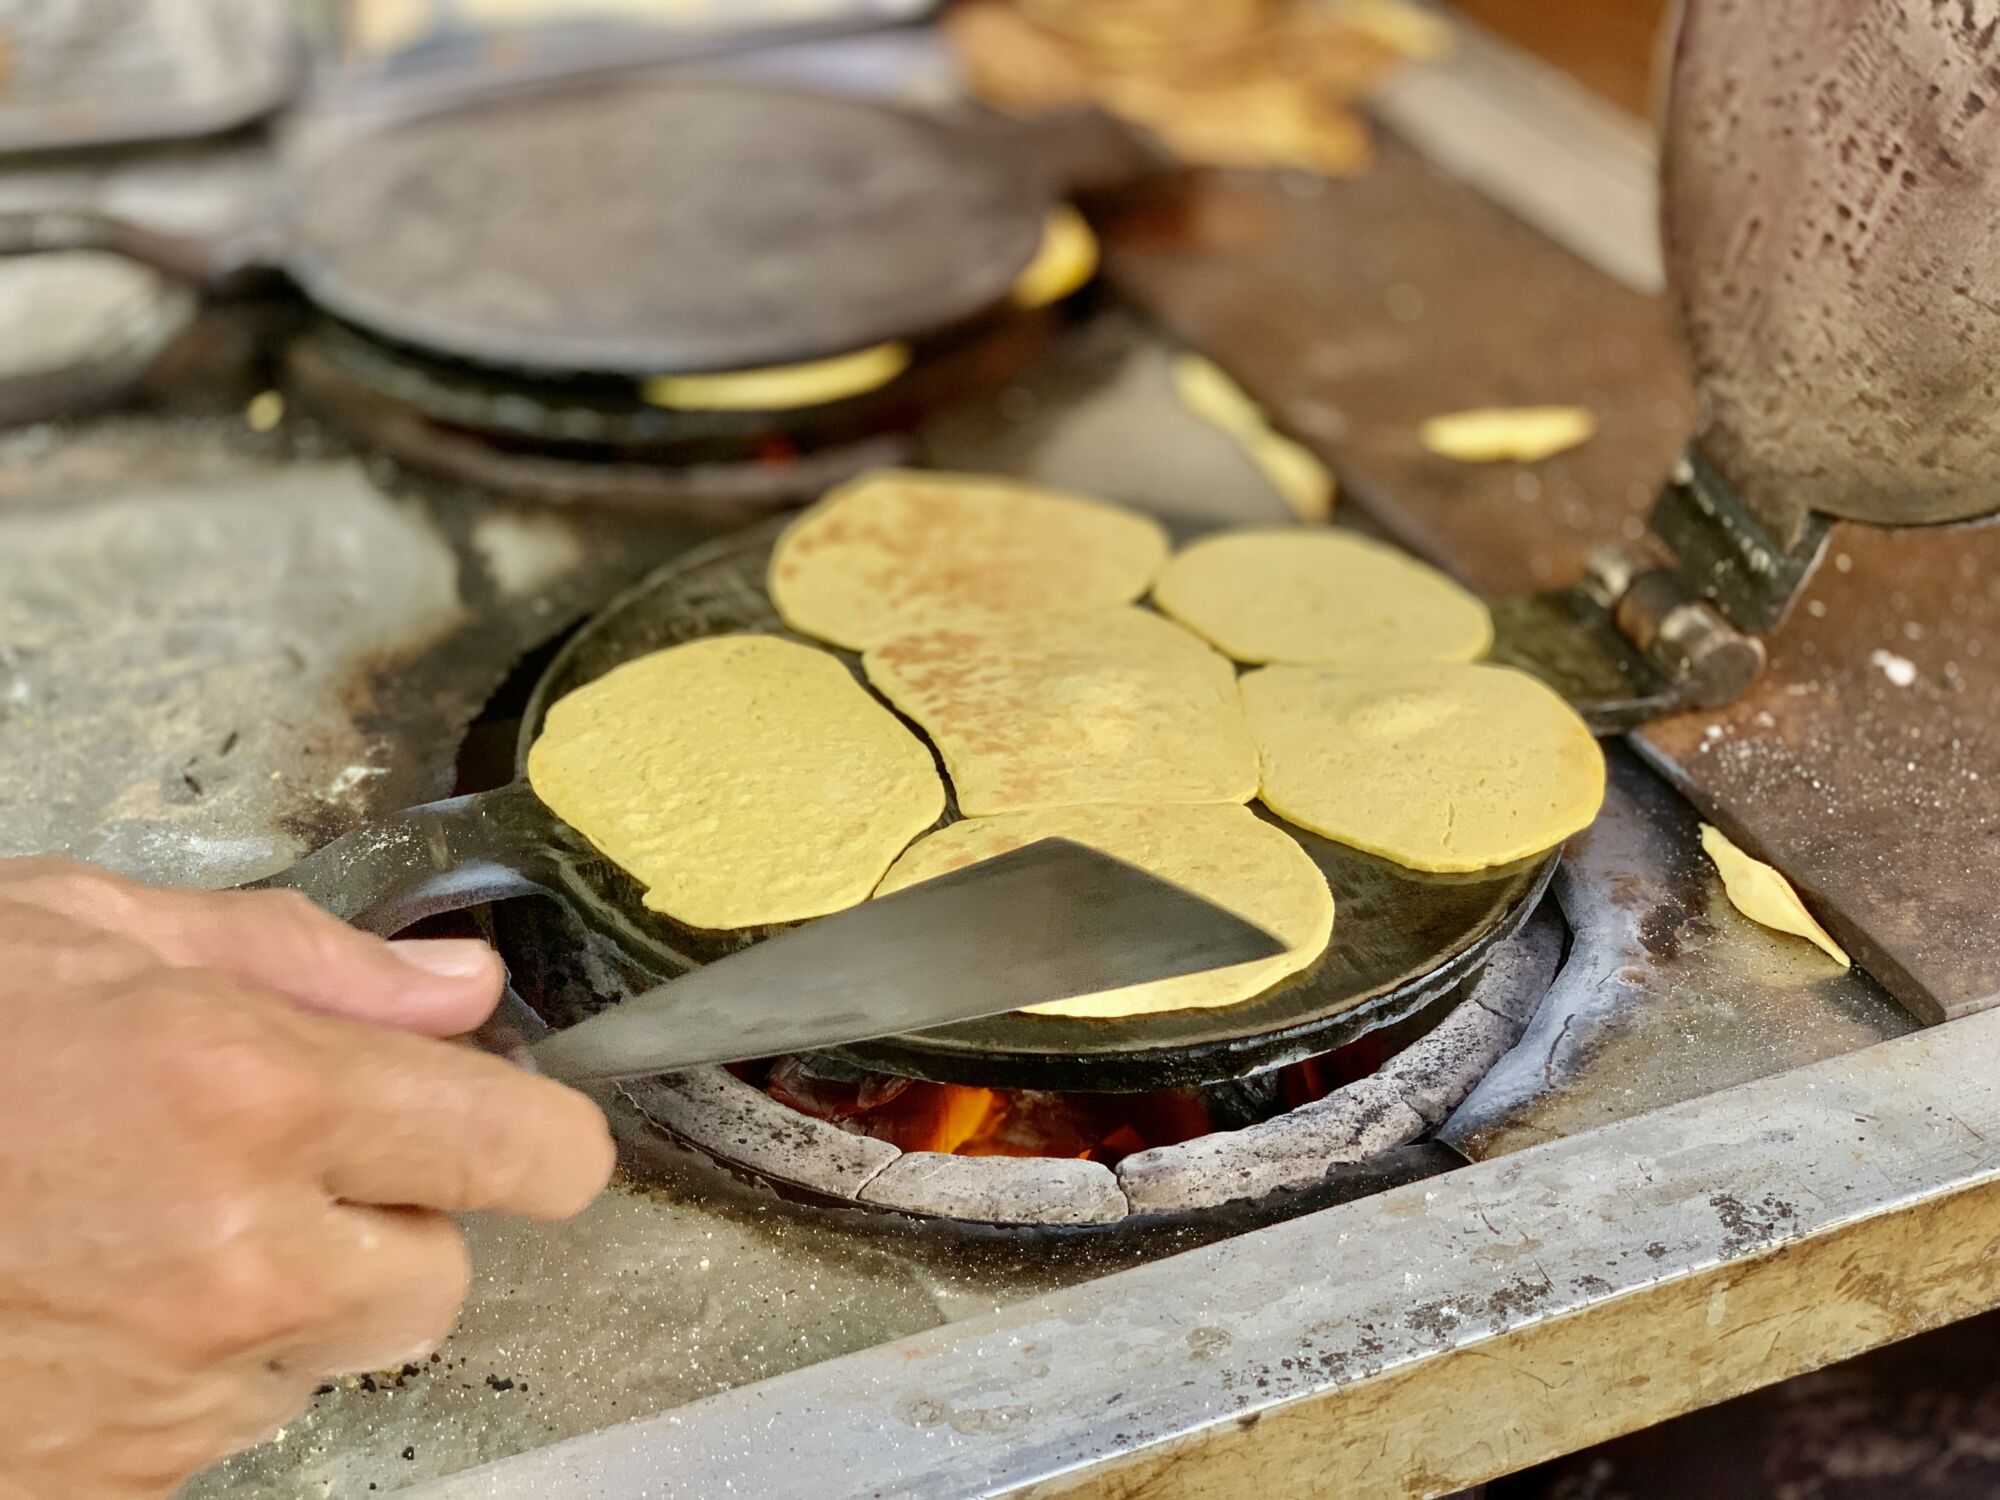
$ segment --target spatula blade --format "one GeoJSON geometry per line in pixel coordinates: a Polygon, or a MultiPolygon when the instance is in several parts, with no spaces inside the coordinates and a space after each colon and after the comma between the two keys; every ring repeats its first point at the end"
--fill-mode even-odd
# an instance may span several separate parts
{"type": "Polygon", "coordinates": [[[813,1050],[977,1019],[1034,1005],[1276,956],[1287,945],[1244,919],[1152,874],[1072,841],[1050,838],[789,931],[636,996],[535,1045],[534,1064],[551,1077],[577,1082],[644,1076],[699,1065],[813,1050]]]}

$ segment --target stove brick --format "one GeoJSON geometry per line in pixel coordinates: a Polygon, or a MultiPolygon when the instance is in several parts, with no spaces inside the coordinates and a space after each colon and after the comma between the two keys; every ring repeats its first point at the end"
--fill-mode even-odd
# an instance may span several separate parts
{"type": "Polygon", "coordinates": [[[1377,1075],[1288,1113],[1244,1130],[1213,1133],[1181,1144],[1137,1153],[1118,1164],[1117,1181],[1136,1212],[1171,1213],[1215,1208],[1234,1201],[1254,1201],[1275,1193],[1304,1189],[1319,1183],[1332,1167],[1363,1161],[1418,1139],[1428,1128],[1424,1119],[1377,1075]]]}
{"type": "Polygon", "coordinates": [[[1484,1008],[1515,1023],[1516,1040],[1534,1014],[1554,980],[1561,962],[1566,926],[1549,901],[1535,914],[1516,937],[1497,948],[1475,982],[1470,997],[1484,1008]]]}
{"type": "Polygon", "coordinates": [[[644,1110],[649,1117],[697,1147],[730,1164],[832,1196],[853,1199],[874,1178],[903,1154],[888,1142],[854,1134],[784,1106],[719,1067],[704,1067],[661,1078],[645,1089],[644,1110]]]}
{"type": "Polygon", "coordinates": [[[1112,1172],[1097,1162],[1050,1158],[966,1157],[928,1152],[907,1153],[881,1173],[859,1193],[859,1201],[882,1207],[996,1223],[1066,1225],[1113,1223],[1127,1216],[1131,1209],[1112,1172]]]}
{"type": "Polygon", "coordinates": [[[1442,1023],[1394,1058],[1367,1083],[1381,1082],[1434,1129],[1518,1039],[1520,1026],[1468,999],[1457,1007],[1442,1023]]]}

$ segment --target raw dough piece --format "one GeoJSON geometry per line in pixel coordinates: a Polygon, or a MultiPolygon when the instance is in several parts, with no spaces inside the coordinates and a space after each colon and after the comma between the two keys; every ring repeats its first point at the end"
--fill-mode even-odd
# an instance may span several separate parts
{"type": "Polygon", "coordinates": [[[1117,606],[1142,596],[1170,550],[1165,533],[1154,521],[1122,508],[995,477],[885,469],[838,487],[791,524],[778,540],[769,576],[770,596],[786,623],[798,631],[857,651],[917,629],[990,617],[1117,606]]]}
{"type": "Polygon", "coordinates": [[[1198,541],[1176,555],[1153,591],[1158,606],[1238,661],[1361,669],[1476,660],[1491,646],[1494,628],[1485,604],[1441,573],[1389,546],[1347,532],[1301,528],[1227,532],[1198,541]]]}
{"type": "Polygon", "coordinates": [[[1789,880],[1776,869],[1747,855],[1714,826],[1701,824],[1702,847],[1717,867],[1729,900],[1743,915],[1768,928],[1809,940],[1844,968],[1851,966],[1851,958],[1809,913],[1789,880]]]}
{"type": "Polygon", "coordinates": [[[876,894],[885,894],[1051,836],[1072,839],[1143,868],[1235,912],[1290,944],[1278,957],[1030,1008],[1036,1013],[1105,1018],[1231,1005],[1258,995],[1280,979],[1308,966],[1327,946],[1334,916],[1334,902],[1322,872],[1288,834],[1236,806],[1104,806],[1045,810],[957,822],[916,842],[893,866],[876,894]]]}
{"type": "Polygon", "coordinates": [[[1186,631],[1150,612],[1128,608],[1067,615],[1039,615],[920,631],[886,642],[863,656],[868,678],[890,701],[922,727],[943,756],[962,812],[968,816],[1100,803],[1246,803],[1257,791],[1258,765],[1230,665],[1186,631]]]}
{"type": "Polygon", "coordinates": [[[768,636],[738,635],[698,641],[635,659],[557,701],[528,757],[529,780],[541,800],[646,888],[645,906],[696,928],[743,928],[807,918],[843,909],[865,899],[896,856],[943,812],[944,792],[930,752],[862,687],[839,660],[816,649],[768,636]]]}
{"type": "Polygon", "coordinates": [[[1033,261],[1017,280],[1010,296],[1016,306],[1027,309],[1045,307],[1068,297],[1088,283],[1096,273],[1099,262],[1098,239],[1081,213],[1073,205],[1063,204],[1049,211],[1045,219],[1043,240],[1033,261]]]}
{"type": "Polygon", "coordinates": [[[1593,436],[1597,426],[1593,413],[1581,407],[1548,406],[1540,407],[1475,409],[1436,417],[1425,422],[1419,432],[1424,446],[1437,455],[1465,462],[1536,462],[1580,445],[1593,436]]]}
{"type": "Polygon", "coordinates": [[[1468,873],[1547,851],[1592,821],[1603,798],[1603,758],[1587,726],[1561,698],[1532,677],[1509,668],[1454,664],[1344,673],[1280,666],[1248,674],[1240,684],[1246,711],[1263,760],[1262,801],[1295,824],[1415,870],[1468,873]]]}
{"type": "Polygon", "coordinates": [[[677,411],[758,411],[779,412],[806,409],[865,394],[889,384],[909,367],[913,354],[907,345],[892,341],[823,360],[742,371],[655,376],[641,383],[641,398],[649,404],[677,411]]]}

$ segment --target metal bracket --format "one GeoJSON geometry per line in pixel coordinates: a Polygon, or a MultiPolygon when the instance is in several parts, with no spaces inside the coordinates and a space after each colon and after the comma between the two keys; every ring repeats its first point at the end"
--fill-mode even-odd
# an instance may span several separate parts
{"type": "Polygon", "coordinates": [[[1677,556],[1679,574],[1696,593],[1709,600],[1740,630],[1764,634],[1779,624],[1822,553],[1831,524],[1826,517],[1808,513],[1790,545],[1778,540],[1694,448],[1688,449],[1656,503],[1649,527],[1677,556]]]}

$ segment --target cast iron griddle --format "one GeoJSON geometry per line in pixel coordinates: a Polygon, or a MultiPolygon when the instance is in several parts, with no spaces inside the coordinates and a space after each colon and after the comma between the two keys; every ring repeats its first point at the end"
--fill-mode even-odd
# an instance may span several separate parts
{"type": "MultiPolygon", "coordinates": [[[[1074,1089],[1142,1089],[1223,1079],[1316,1054],[1404,1016],[1447,993],[1526,918],[1554,872],[1555,853],[1470,876],[1426,876],[1270,819],[1298,839],[1329,879],[1337,907],[1332,944],[1311,967],[1241,1005],[1113,1020],[1013,1014],[840,1050],[852,1063],[938,1081],[1074,1089]]],[[[657,573],[607,609],[570,642],[537,685],[524,720],[517,763],[521,770],[548,708],[559,698],[632,657],[706,636],[746,631],[786,634],[763,587],[772,545],[783,523],[775,521],[723,540],[657,573]]],[[[703,932],[679,926],[640,909],[636,884],[595,854],[564,861],[574,881],[565,891],[588,923],[613,936],[641,926],[685,963],[698,963],[754,940],[757,934],[703,932]]]]}
{"type": "Polygon", "coordinates": [[[631,375],[744,368],[831,356],[888,339],[926,336],[999,303],[1038,247],[1045,193],[1031,170],[962,128],[862,101],[743,84],[618,79],[475,103],[355,140],[309,175],[301,190],[289,271],[321,306],[384,335],[469,360],[520,369],[601,371],[631,375]]]}
{"type": "Polygon", "coordinates": [[[625,74],[491,98],[353,134],[324,149],[271,222],[216,239],[180,235],[97,211],[0,213],[0,255],[86,249],[121,254],[211,290],[283,274],[326,310],[393,344],[418,347],[435,357],[535,376],[643,376],[738,369],[819,359],[894,339],[919,340],[956,328],[1000,305],[1039,245],[1047,194],[1033,167],[987,133],[877,104],[763,86],[625,74]]]}
{"type": "MultiPolygon", "coordinates": [[[[1441,1001],[1530,915],[1558,863],[1558,851],[1475,875],[1443,876],[1413,872],[1279,823],[1297,838],[1327,877],[1338,905],[1331,946],[1314,964],[1249,1001],[1222,1008],[1108,1020],[1015,1014],[839,1049],[847,1063],[938,1081],[1031,1088],[1124,1091],[1221,1081],[1312,1056],[1441,1001]]],[[[531,892],[556,896],[580,919],[591,943],[608,944],[620,957],[618,983],[649,985],[757,941],[774,929],[722,932],[688,928],[644,909],[639,886],[540,803],[525,781],[525,759],[550,705],[631,658],[727,632],[785,633],[765,592],[764,577],[781,519],[738,533],[671,564],[616,601],[571,639],[537,684],[525,717],[516,761],[523,778],[495,791],[429,805],[357,830],[320,850],[272,882],[303,890],[338,916],[387,932],[435,912],[531,892]]]]}

